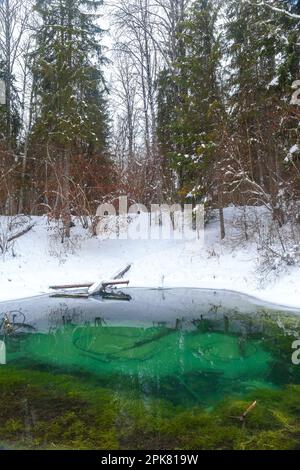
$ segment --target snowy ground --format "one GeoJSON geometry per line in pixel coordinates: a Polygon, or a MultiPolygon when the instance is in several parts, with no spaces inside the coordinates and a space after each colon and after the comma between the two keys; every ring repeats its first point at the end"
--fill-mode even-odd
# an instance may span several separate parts
{"type": "Polygon", "coordinates": [[[195,287],[233,290],[248,294],[270,302],[293,307],[300,307],[300,268],[290,268],[276,279],[262,284],[258,277],[257,268],[257,254],[256,245],[252,242],[238,246],[236,229],[234,225],[236,210],[230,208],[225,211],[227,230],[227,239],[220,244],[218,219],[211,221],[205,230],[205,242],[203,247],[196,242],[191,242],[168,240],[155,241],[147,240],[102,240],[89,237],[87,232],[79,227],[73,228],[74,252],[66,251],[55,237],[45,218],[35,218],[36,225],[32,231],[17,241],[14,248],[15,256],[6,255],[5,259],[0,258],[0,301],[26,297],[48,292],[49,285],[76,282],[93,282],[98,279],[107,279],[116,271],[129,263],[134,263],[128,276],[131,287],[195,287]]]}

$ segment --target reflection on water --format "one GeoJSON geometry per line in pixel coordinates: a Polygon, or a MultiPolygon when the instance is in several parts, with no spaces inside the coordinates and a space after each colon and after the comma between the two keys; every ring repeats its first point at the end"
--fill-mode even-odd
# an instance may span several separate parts
{"type": "Polygon", "coordinates": [[[217,406],[224,398],[242,399],[248,395],[264,390],[274,393],[287,384],[298,384],[300,379],[299,370],[290,362],[292,338],[299,337],[299,318],[296,312],[283,312],[264,306],[256,305],[253,301],[234,294],[190,289],[160,290],[128,289],[132,301],[123,303],[109,299],[72,300],[36,298],[30,301],[1,304],[0,337],[6,349],[6,366],[0,367],[0,379],[6,370],[38,372],[61,378],[62,383],[74,380],[74,393],[78,382],[108,391],[111,397],[131,401],[137,400],[151,407],[156,399],[188,411],[196,406],[206,409],[217,406]]]}

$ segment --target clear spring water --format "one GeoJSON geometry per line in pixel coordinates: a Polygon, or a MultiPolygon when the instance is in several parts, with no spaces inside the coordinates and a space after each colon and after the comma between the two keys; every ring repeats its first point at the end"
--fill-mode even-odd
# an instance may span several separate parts
{"type": "MultiPolygon", "coordinates": [[[[298,312],[285,311],[258,304],[252,300],[233,293],[188,289],[157,290],[141,289],[125,289],[131,300],[121,301],[98,298],[90,299],[50,299],[44,297],[0,305],[1,318],[10,320],[6,326],[3,321],[0,337],[6,344],[6,365],[0,366],[0,393],[5,391],[5,374],[26,373],[24,381],[30,386],[35,384],[35,373],[48,374],[48,381],[59,376],[61,385],[66,381],[75,394],[79,383],[94,390],[107,390],[109,397],[124,398],[130,409],[130,403],[142,403],[151,409],[158,402],[183,410],[192,410],[198,407],[204,410],[211,410],[226,398],[241,399],[262,390],[276,391],[288,384],[300,384],[299,368],[291,363],[291,344],[300,332],[298,312]]],[[[13,440],[20,440],[29,424],[25,417],[21,434],[13,434],[13,440]]],[[[38,418],[31,418],[29,422],[38,422],[38,418]]],[[[22,398],[26,400],[26,388],[22,398]]]]}

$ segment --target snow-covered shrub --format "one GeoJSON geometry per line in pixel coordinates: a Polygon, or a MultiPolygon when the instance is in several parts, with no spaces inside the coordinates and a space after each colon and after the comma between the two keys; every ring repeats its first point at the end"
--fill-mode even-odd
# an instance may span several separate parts
{"type": "Polygon", "coordinates": [[[63,223],[59,218],[59,220],[48,222],[49,246],[49,254],[54,257],[59,259],[60,263],[64,263],[66,259],[69,254],[74,254],[80,250],[82,241],[89,236],[87,232],[82,230],[81,226],[77,227],[73,222],[74,227],[69,238],[64,236],[65,231],[63,223]]]}
{"type": "Polygon", "coordinates": [[[292,247],[288,248],[288,250],[284,253],[282,255],[282,259],[287,265],[288,266],[294,266],[299,264],[300,260],[300,244],[297,244],[292,247]]]}
{"type": "Polygon", "coordinates": [[[286,271],[293,266],[300,266],[300,225],[299,221],[300,207],[294,200],[289,199],[285,191],[280,191],[277,197],[277,205],[267,203],[267,198],[265,204],[258,206],[234,208],[231,226],[227,229],[229,242],[234,248],[239,248],[242,244],[249,249],[249,243],[257,249],[257,269],[261,283],[263,284],[270,281],[278,276],[282,272],[286,271]]]}
{"type": "Polygon", "coordinates": [[[257,242],[259,230],[260,230],[260,222],[265,216],[265,210],[261,207],[257,207],[242,206],[238,207],[234,207],[233,211],[233,215],[231,225],[227,230],[229,235],[230,244],[234,247],[238,247],[247,243],[252,242],[257,242]]]}
{"type": "Polygon", "coordinates": [[[259,252],[259,266],[258,271],[261,276],[261,283],[263,284],[277,277],[281,273],[287,271],[288,267],[300,265],[300,245],[298,245],[293,248],[289,248],[286,252],[277,251],[273,248],[267,247],[263,250],[259,252]]]}
{"type": "Polygon", "coordinates": [[[273,220],[269,220],[269,222],[261,221],[258,241],[258,251],[259,271],[266,282],[271,277],[275,277],[280,273],[287,270],[290,266],[300,266],[300,225],[295,224],[291,221],[279,227],[275,225],[273,220]]]}
{"type": "Polygon", "coordinates": [[[14,255],[14,246],[17,239],[23,236],[29,232],[34,226],[34,224],[29,216],[19,215],[13,216],[4,216],[0,218],[0,253],[4,255],[5,254],[10,252],[14,255]]]}
{"type": "Polygon", "coordinates": [[[93,236],[96,236],[100,239],[115,239],[119,237],[123,233],[127,232],[129,228],[130,224],[132,224],[139,217],[136,215],[129,215],[125,214],[117,216],[116,215],[98,216],[95,220],[95,225],[93,229],[93,236]]]}

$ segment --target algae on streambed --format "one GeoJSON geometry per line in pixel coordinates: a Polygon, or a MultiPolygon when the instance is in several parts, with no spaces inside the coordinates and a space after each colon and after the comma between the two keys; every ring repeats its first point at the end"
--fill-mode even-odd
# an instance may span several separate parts
{"type": "Polygon", "coordinates": [[[210,412],[198,406],[188,408],[176,406],[165,400],[130,398],[121,392],[117,393],[90,381],[89,384],[70,375],[52,374],[11,367],[0,369],[0,397],[1,401],[0,420],[0,441],[11,448],[28,449],[215,449],[294,449],[299,446],[300,430],[300,386],[288,386],[280,390],[257,390],[242,399],[228,398],[218,403],[210,412]],[[245,427],[231,417],[240,415],[255,398],[258,402],[257,407],[249,414],[245,427]]]}

